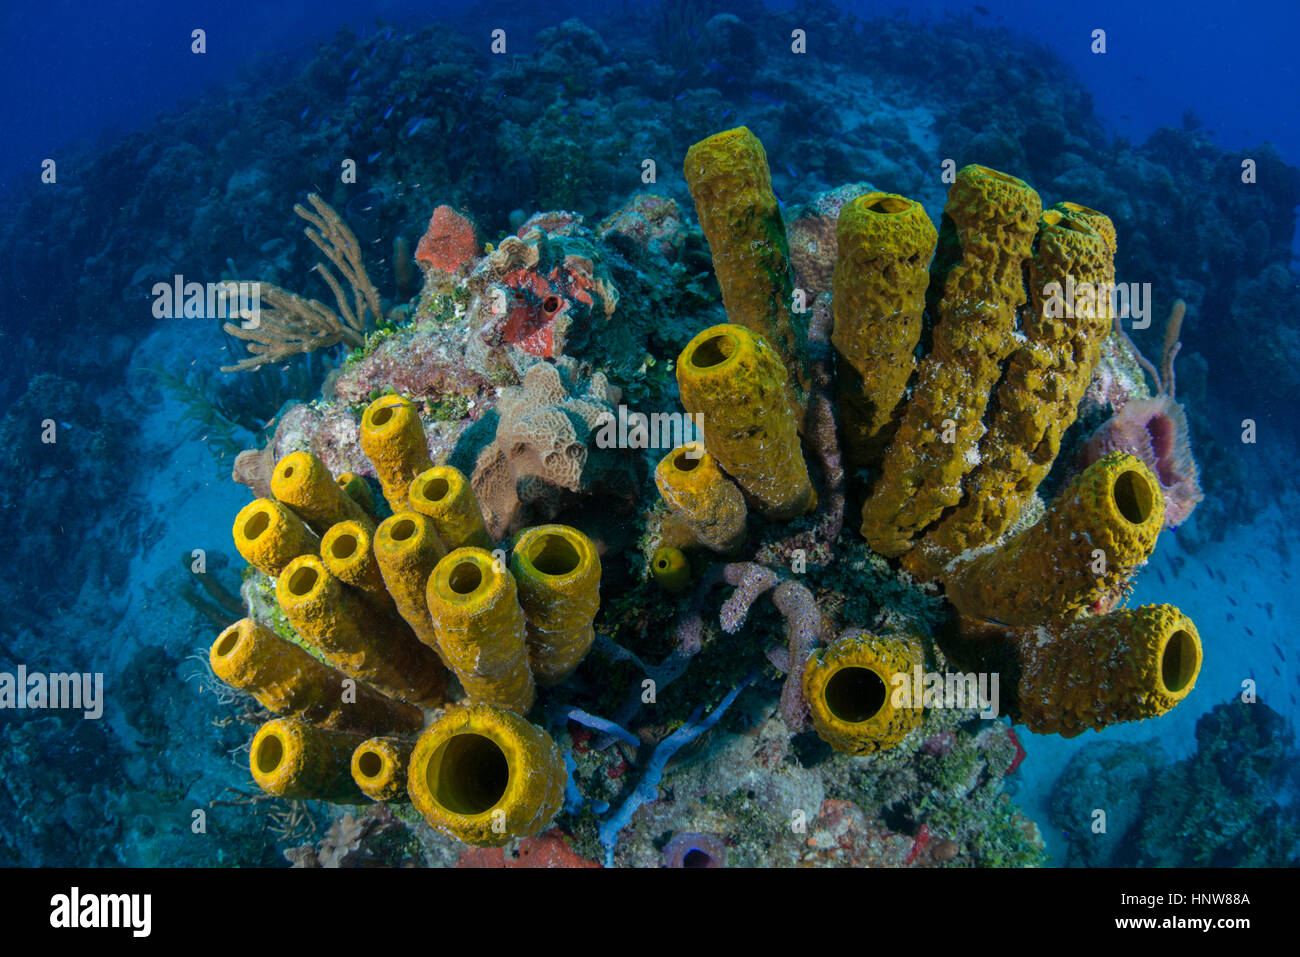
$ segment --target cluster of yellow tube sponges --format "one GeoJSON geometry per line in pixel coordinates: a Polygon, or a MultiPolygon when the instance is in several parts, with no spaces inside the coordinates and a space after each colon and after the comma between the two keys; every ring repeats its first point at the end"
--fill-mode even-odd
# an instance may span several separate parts
{"type": "Polygon", "coordinates": [[[508,559],[494,547],[466,476],[450,466],[433,466],[418,416],[409,400],[387,395],[365,409],[359,434],[393,514],[379,521],[365,480],[349,473],[335,478],[318,458],[304,451],[286,456],[274,468],[271,497],[242,508],[233,526],[237,548],[251,564],[276,579],[276,601],[295,634],[293,641],[248,618],[225,630],[209,651],[212,668],[223,681],[250,694],[280,717],[263,725],[251,744],[250,766],[255,779],[268,792],[287,797],[349,802],[410,798],[432,825],[471,844],[497,844],[544,829],[560,806],[566,773],[550,736],[522,717],[534,704],[536,684],[559,683],[573,673],[593,643],[602,567],[593,541],[565,524],[528,528],[517,537],[508,559]],[[455,675],[466,697],[460,705],[448,700],[448,670],[455,675]],[[429,709],[438,714],[417,740],[429,709]]]}
{"type": "MultiPolygon", "coordinates": [[[[1038,195],[1023,180],[973,164],[956,173],[938,230],[918,202],[878,191],[844,205],[838,219],[832,307],[840,436],[846,464],[869,473],[860,530],[873,550],[896,559],[917,578],[941,581],[974,644],[993,631],[1015,646],[1022,678],[1017,715],[1034,729],[1066,732],[1163,713],[1190,689],[1200,663],[1199,637],[1181,616],[1173,670],[1151,664],[1153,630],[1132,625],[1149,611],[1105,613],[1123,599],[1130,578],[1153,550],[1165,511],[1158,481],[1135,456],[1114,455],[1092,465],[1066,489],[1041,521],[1014,534],[1059,452],[1111,326],[1116,231],[1106,215],[1071,202],[1043,209],[1038,195]],[[1073,668],[1071,681],[1039,659],[1068,638],[1093,665],[1073,668]]],[[[708,462],[683,470],[682,448],[663,460],[655,477],[671,518],[694,531],[694,544],[726,552],[744,536],[729,495],[736,490],[768,519],[788,520],[811,510],[816,501],[800,445],[801,407],[790,400],[792,375],[805,387],[806,353],[789,313],[783,236],[761,144],[744,128],[709,137],[689,150],[685,169],[731,321],[698,334],[678,358],[677,375],[684,407],[702,415],[708,462]]],[[[807,664],[805,688],[818,732],[838,749],[856,752],[891,746],[906,733],[906,718],[883,706],[856,723],[843,716],[868,711],[860,699],[903,652],[879,650],[889,642],[861,637],[818,651],[807,664]]]]}

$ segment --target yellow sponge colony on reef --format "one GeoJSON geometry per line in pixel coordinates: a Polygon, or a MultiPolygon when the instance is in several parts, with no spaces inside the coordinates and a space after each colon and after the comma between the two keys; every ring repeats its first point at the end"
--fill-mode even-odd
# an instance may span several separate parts
{"type": "Polygon", "coordinates": [[[375,468],[386,500],[395,512],[409,508],[408,492],[411,481],[433,465],[428,452],[427,440],[415,406],[410,400],[398,395],[386,395],[372,402],[363,413],[360,426],[360,440],[363,451],[375,468]]]}
{"type": "Polygon", "coordinates": [[[356,735],[322,729],[293,719],[280,718],[264,723],[254,737],[250,747],[250,768],[257,785],[268,793],[290,799],[322,800],[337,803],[361,804],[365,802],[364,796],[353,780],[351,773],[351,755],[362,739],[356,735]]]}
{"type": "Polygon", "coordinates": [[[562,805],[567,776],[560,750],[547,733],[508,711],[481,704],[451,711],[433,723],[417,741],[409,766],[408,791],[413,805],[434,829],[474,846],[500,846],[515,838],[537,834],[546,829],[562,805]]]}
{"type": "Polygon", "coordinates": [[[998,547],[954,568],[944,581],[947,597],[961,614],[1014,626],[1035,624],[1055,618],[1068,618],[1099,601],[1115,597],[1137,568],[1149,558],[1164,522],[1164,501],[1157,478],[1139,457],[1116,451],[1094,463],[1064,489],[1041,520],[998,547]]]}
{"type": "Polygon", "coordinates": [[[539,684],[548,685],[563,681],[575,670],[594,642],[593,621],[600,604],[601,563],[594,543],[579,530],[565,525],[551,524],[526,529],[516,540],[511,554],[510,568],[516,583],[519,602],[527,622],[527,642],[533,674],[539,684]]]}
{"type": "Polygon", "coordinates": [[[413,742],[397,737],[386,736],[370,738],[358,745],[353,753],[350,766],[353,779],[362,792],[372,800],[381,802],[405,801],[407,797],[407,770],[413,747],[413,742]]]}
{"type": "Polygon", "coordinates": [[[909,698],[900,708],[894,704],[895,675],[905,675],[910,682],[913,669],[921,663],[917,651],[905,640],[850,633],[840,638],[829,646],[817,649],[809,658],[803,674],[803,687],[817,735],[837,751],[853,754],[865,754],[894,747],[922,722],[921,700],[909,698]]]}
{"type": "Polygon", "coordinates": [[[800,445],[795,417],[785,401],[786,370],[763,337],[737,324],[714,325],[695,336],[682,352],[675,369],[683,406],[691,414],[702,414],[705,445],[721,467],[750,495],[759,509],[769,518],[786,521],[814,508],[816,500],[800,445]]]}
{"type": "Polygon", "coordinates": [[[248,617],[223,630],[210,648],[209,661],[216,676],[230,686],[250,694],[264,707],[279,715],[300,719],[326,729],[375,733],[396,730],[417,731],[423,724],[421,710],[382,696],[364,684],[357,684],[345,703],[344,675],[324,665],[298,646],[282,638],[248,617]]]}
{"type": "Polygon", "coordinates": [[[446,679],[434,653],[416,640],[397,620],[377,620],[376,614],[356,593],[346,589],[315,555],[304,555],[289,563],[277,581],[276,600],[299,636],[321,652],[333,667],[385,694],[414,704],[433,705],[440,702],[446,679]]]}
{"type": "Polygon", "coordinates": [[[1017,693],[1019,718],[1033,731],[1072,737],[1087,729],[1099,729],[1117,723],[1159,716],[1170,710],[1192,691],[1202,663],[1200,636],[1191,620],[1172,605],[1154,605],[1078,620],[1052,637],[1039,634],[1021,641],[1018,649],[1021,673],[1017,693]]]}
{"type": "Polygon", "coordinates": [[[374,522],[368,513],[342,490],[326,466],[314,455],[308,452],[296,452],[282,458],[276,465],[272,473],[271,488],[276,499],[288,506],[316,532],[321,535],[337,522],[353,521],[372,527],[374,522]]]}
{"type": "Polygon", "coordinates": [[[524,613],[519,604],[514,578],[488,551],[475,548],[459,548],[441,559],[427,583],[427,601],[443,660],[455,671],[470,700],[523,714],[531,708],[535,695],[535,683],[529,664],[524,613]]]}
{"type": "Polygon", "coordinates": [[[492,550],[493,543],[487,531],[480,505],[469,481],[463,473],[451,466],[436,466],[420,473],[412,482],[408,493],[410,508],[431,519],[439,537],[448,550],[469,546],[492,550]]]}
{"type": "Polygon", "coordinates": [[[838,354],[837,395],[846,460],[854,469],[876,463],[897,426],[896,412],[915,366],[913,355],[921,336],[930,261],[939,235],[920,203],[892,194],[876,192],[858,198],[842,207],[837,224],[837,249],[833,280],[833,344],[838,354]]]}
{"type": "Polygon", "coordinates": [[[319,546],[319,539],[288,507],[272,499],[260,498],[243,507],[236,516],[233,528],[233,536],[238,551],[247,562],[271,577],[277,576],[289,562],[301,555],[315,553],[319,546]]]}
{"type": "Polygon", "coordinates": [[[426,599],[426,587],[433,570],[446,552],[429,519],[414,511],[407,510],[398,512],[380,524],[376,532],[373,549],[387,590],[402,617],[422,642],[433,650],[438,651],[438,643],[426,599]]]}
{"type": "Polygon", "coordinates": [[[798,315],[791,316],[792,284],[786,231],[772,186],[765,150],[751,131],[742,127],[712,135],[688,148],[683,171],[711,254],[728,320],[766,338],[776,350],[789,375],[790,400],[800,416],[809,379],[806,364],[806,326],[798,315]]]}
{"type": "Polygon", "coordinates": [[[656,485],[668,509],[688,528],[698,544],[713,551],[733,552],[745,541],[747,510],[743,494],[737,486],[723,474],[713,456],[706,451],[702,443],[691,443],[674,449],[659,462],[655,472],[656,485]]]}
{"type": "Polygon", "coordinates": [[[981,166],[968,166],[960,170],[947,198],[932,275],[930,312],[935,318],[932,350],[920,364],[915,386],[862,511],[862,534],[874,551],[895,558],[911,548],[916,535],[961,501],[963,480],[978,461],[977,445],[984,431],[984,414],[1004,361],[1016,347],[1016,310],[1025,300],[1022,269],[1029,256],[1042,204],[1037,194],[1023,181],[981,166]]]}
{"type": "Polygon", "coordinates": [[[1021,329],[1025,342],[1011,356],[995,393],[988,431],[979,444],[979,463],[967,480],[965,500],[928,533],[919,551],[929,563],[943,563],[965,551],[997,540],[1021,516],[1058,455],[1062,436],[1074,421],[1111,323],[1109,299],[1065,302],[1076,288],[1094,290],[1113,280],[1114,270],[1111,247],[1094,227],[1110,221],[1099,212],[1080,218],[1058,206],[1043,212],[1028,273],[1029,305],[1022,316],[1021,329]]]}

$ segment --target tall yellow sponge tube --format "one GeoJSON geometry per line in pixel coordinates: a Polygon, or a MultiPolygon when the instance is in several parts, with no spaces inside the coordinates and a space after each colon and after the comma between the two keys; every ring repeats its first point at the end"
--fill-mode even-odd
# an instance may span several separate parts
{"type": "Polygon", "coordinates": [[[1155,717],[1168,712],[1189,694],[1195,684],[1202,662],[1202,647],[1197,629],[1189,618],[1173,606],[1165,604],[1115,611],[1105,615],[1080,619],[1054,636],[1037,635],[1020,641],[1018,648],[1021,673],[1017,691],[1018,716],[1032,731],[1072,737],[1088,729],[1100,729],[1115,723],[1155,717]]]}
{"type": "Polygon", "coordinates": [[[803,686],[815,729],[819,736],[836,750],[853,754],[865,754],[894,747],[911,731],[920,725],[922,714],[920,697],[895,700],[896,676],[904,675],[909,683],[922,661],[918,651],[909,641],[898,638],[886,638],[860,633],[847,633],[827,647],[817,649],[809,658],[803,674],[803,686]]]}
{"type": "Polygon", "coordinates": [[[761,143],[748,128],[740,127],[711,136],[690,146],[684,162],[685,177],[711,254],[728,320],[763,336],[772,344],[788,372],[789,400],[799,416],[810,381],[806,361],[806,320],[791,314],[792,288],[787,236],[773,189],[765,151],[761,143]]]}
{"type": "Polygon", "coordinates": [[[470,700],[523,714],[533,705],[536,684],[529,666],[525,617],[518,600],[515,581],[509,571],[486,550],[468,547],[454,550],[439,562],[428,581],[427,600],[443,660],[455,671],[470,700]]]}
{"type": "Polygon", "coordinates": [[[438,642],[426,600],[426,586],[432,572],[446,552],[429,519],[413,510],[398,511],[379,525],[375,535],[373,549],[388,592],[402,617],[425,645],[438,652],[438,642]]]}
{"type": "Polygon", "coordinates": [[[395,512],[409,508],[408,492],[411,481],[419,474],[433,465],[428,452],[427,439],[414,404],[407,398],[397,395],[387,395],[373,401],[363,413],[360,425],[360,440],[363,451],[375,468],[386,500],[395,512]]]}
{"type": "Polygon", "coordinates": [[[276,600],[299,636],[321,651],[332,666],[383,693],[414,704],[431,705],[440,702],[446,678],[434,654],[403,629],[400,622],[377,621],[374,612],[355,594],[334,578],[316,555],[302,555],[289,564],[277,581],[276,600]]]}
{"type": "Polygon", "coordinates": [[[1041,520],[1001,545],[951,569],[944,581],[947,597],[961,614],[1012,626],[1031,625],[1053,618],[1066,618],[1115,593],[1150,556],[1163,525],[1164,501],[1157,478],[1139,457],[1115,451],[1091,465],[1063,490],[1041,520]]]}
{"type": "Polygon", "coordinates": [[[675,448],[659,462],[655,472],[656,485],[666,505],[690,530],[698,544],[717,552],[732,552],[744,542],[746,530],[747,508],[741,490],[721,472],[714,457],[706,451],[703,444],[696,442],[675,448]]]}
{"type": "Polygon", "coordinates": [[[601,565],[595,545],[585,534],[569,526],[554,524],[530,528],[519,535],[512,550],[510,567],[516,582],[519,600],[527,622],[527,641],[533,673],[538,683],[548,685],[563,681],[575,670],[594,642],[593,620],[599,608],[601,565]]]}
{"type": "Polygon", "coordinates": [[[393,601],[387,590],[376,558],[373,552],[373,528],[356,521],[345,521],[333,525],[321,539],[320,556],[331,574],[345,584],[359,591],[376,608],[390,614],[393,610],[393,601]]]}
{"type": "Polygon", "coordinates": [[[1042,204],[1037,194],[1023,181],[985,167],[968,166],[960,170],[948,196],[930,279],[931,314],[936,317],[931,351],[919,365],[916,384],[862,510],[862,533],[873,550],[893,558],[911,549],[915,537],[962,499],[965,476],[975,467],[986,407],[1007,358],[1017,345],[1015,330],[1017,308],[1024,302],[1023,264],[1029,256],[1042,204]]]}
{"type": "Polygon", "coordinates": [[[265,708],[280,715],[296,718],[327,729],[375,733],[394,730],[415,731],[423,725],[420,709],[390,699],[359,683],[345,702],[344,675],[323,664],[302,649],[249,618],[245,618],[222,631],[210,649],[209,661],[213,671],[226,684],[250,694],[265,708]]]}
{"type": "Polygon", "coordinates": [[[787,521],[814,508],[816,500],[801,447],[795,417],[785,402],[786,371],[765,338],[739,325],[728,323],[711,327],[696,335],[680,354],[676,369],[682,404],[691,414],[702,414],[705,446],[721,466],[753,499],[768,518],[787,521]]]}
{"type": "Polygon", "coordinates": [[[1109,300],[1065,304],[1067,290],[1105,288],[1114,275],[1112,252],[1095,226],[1110,220],[1092,210],[1085,218],[1054,206],[1043,213],[1028,271],[1029,303],[1020,321],[1024,343],[1011,355],[995,394],[988,430],[979,443],[979,462],[967,480],[970,491],[961,505],[944,516],[908,558],[921,553],[930,563],[944,563],[966,550],[996,541],[1021,515],[1057,457],[1062,436],[1073,423],[1111,323],[1109,300]]]}
{"type": "Polygon", "coordinates": [[[877,462],[897,425],[896,412],[916,363],[913,356],[921,335],[929,266],[939,234],[921,204],[901,196],[875,191],[844,206],[838,219],[836,260],[833,277],[833,344],[838,354],[837,393],[846,458],[858,469],[877,462]]]}
{"type": "Polygon", "coordinates": [[[333,476],[319,458],[308,452],[296,452],[281,458],[272,472],[271,487],[276,499],[293,509],[316,533],[321,534],[340,521],[355,521],[373,528],[373,520],[366,511],[342,490],[333,476]]]}
{"type": "Polygon", "coordinates": [[[444,465],[431,468],[421,473],[412,481],[408,495],[411,508],[431,519],[440,538],[448,550],[469,546],[492,550],[493,543],[487,531],[480,506],[468,479],[459,469],[444,465]]]}
{"type": "Polygon", "coordinates": [[[319,546],[319,539],[289,508],[274,499],[259,498],[245,506],[237,514],[233,527],[233,536],[238,551],[247,562],[271,577],[278,576],[289,562],[301,555],[315,552],[319,546]]]}
{"type": "Polygon", "coordinates": [[[264,723],[253,738],[250,748],[250,768],[257,785],[268,793],[290,799],[320,800],[344,804],[362,804],[366,799],[353,780],[350,769],[351,755],[362,738],[356,735],[322,729],[293,719],[281,718],[264,723]]]}
{"type": "Polygon", "coordinates": [[[351,773],[356,784],[367,797],[379,802],[404,801],[407,797],[407,771],[413,747],[413,741],[393,736],[383,736],[368,739],[356,747],[351,760],[351,773]]]}
{"type": "Polygon", "coordinates": [[[432,827],[463,842],[478,846],[500,846],[515,838],[537,834],[546,829],[562,805],[567,775],[559,749],[547,733],[508,711],[480,704],[450,711],[431,725],[418,739],[409,765],[408,790],[412,803],[432,827]]]}

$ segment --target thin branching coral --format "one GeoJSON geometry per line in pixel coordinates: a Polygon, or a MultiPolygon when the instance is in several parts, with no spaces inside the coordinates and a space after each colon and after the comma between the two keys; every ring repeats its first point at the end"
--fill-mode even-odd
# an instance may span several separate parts
{"type": "Polygon", "coordinates": [[[303,231],[349,284],[351,292],[350,302],[338,277],[322,262],[313,267],[335,296],[335,310],[319,300],[308,299],[270,283],[260,283],[258,316],[250,323],[227,323],[222,327],[228,334],[246,342],[250,356],[231,366],[221,367],[226,372],[252,369],[268,362],[277,362],[295,354],[306,353],[343,343],[354,348],[364,347],[367,316],[377,320],[382,316],[381,300],[361,260],[359,242],[335,210],[314,193],[307,197],[315,212],[299,204],[294,207],[295,213],[309,224],[303,231]]]}

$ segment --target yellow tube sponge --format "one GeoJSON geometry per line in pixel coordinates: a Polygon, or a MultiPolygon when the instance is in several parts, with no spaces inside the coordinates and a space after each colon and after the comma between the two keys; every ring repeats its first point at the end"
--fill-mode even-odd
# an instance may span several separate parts
{"type": "Polygon", "coordinates": [[[385,497],[394,512],[409,508],[408,492],[411,481],[419,474],[433,465],[428,452],[427,439],[414,404],[410,400],[398,395],[386,395],[372,402],[363,413],[360,425],[360,440],[363,451],[375,468],[385,497]]]}
{"type": "Polygon", "coordinates": [[[1101,616],[1080,619],[1053,636],[1040,629],[1017,645],[1021,672],[1017,692],[1018,716],[1032,731],[1072,737],[1087,729],[1099,729],[1113,724],[1159,716],[1169,711],[1192,691],[1203,659],[1199,634],[1190,619],[1173,606],[1164,604],[1115,611],[1101,616]]]}
{"type": "Polygon", "coordinates": [[[866,754],[894,747],[910,732],[921,724],[922,713],[920,704],[896,707],[894,701],[895,675],[907,675],[910,682],[913,670],[922,663],[917,649],[903,639],[878,637],[860,633],[848,633],[828,646],[814,650],[803,671],[803,687],[815,730],[835,750],[852,754],[866,754]]]}
{"type": "Polygon", "coordinates": [[[594,641],[593,621],[600,604],[601,563],[594,543],[580,531],[567,525],[552,524],[526,529],[516,540],[511,555],[510,568],[516,583],[519,602],[527,621],[527,642],[532,670],[537,683],[548,685],[563,681],[576,669],[594,641]]]}
{"type": "Polygon", "coordinates": [[[896,412],[916,364],[913,355],[921,336],[930,262],[939,236],[924,208],[915,201],[893,194],[876,192],[858,198],[842,208],[837,225],[837,246],[833,280],[833,344],[838,354],[837,393],[846,458],[856,469],[877,462],[897,425],[896,412]]]}
{"type": "Polygon", "coordinates": [[[373,520],[354,500],[344,493],[324,464],[314,455],[308,452],[296,452],[283,457],[276,465],[271,478],[271,488],[275,498],[292,509],[318,534],[322,534],[331,526],[342,521],[354,521],[373,527],[373,520]]]}
{"type": "Polygon", "coordinates": [[[451,466],[436,466],[419,474],[412,482],[408,493],[410,508],[430,518],[441,540],[448,550],[469,546],[491,550],[494,544],[487,531],[480,506],[468,479],[461,471],[451,466]]]}
{"type": "Polygon", "coordinates": [[[1110,221],[1095,211],[1085,220],[1055,206],[1043,213],[1029,270],[1030,303],[1020,322],[1025,341],[1011,356],[996,391],[988,431],[979,443],[979,463],[966,481],[970,491],[963,502],[928,533],[920,551],[932,563],[944,563],[964,551],[996,541],[1018,519],[1055,461],[1063,434],[1073,423],[1111,323],[1109,300],[1065,304],[1062,297],[1075,288],[1095,289],[1114,279],[1113,260],[1104,239],[1092,224],[1110,221]]]}
{"type": "Polygon", "coordinates": [[[702,414],[705,445],[721,467],[748,493],[767,518],[789,520],[814,508],[816,500],[800,444],[795,417],[784,400],[786,371],[764,338],[737,324],[714,325],[695,336],[682,352],[675,369],[683,406],[692,414],[702,414]]]}
{"type": "Polygon", "coordinates": [[[733,552],[745,541],[747,509],[742,492],[719,468],[715,459],[697,442],[675,448],[659,462],[655,472],[656,485],[666,505],[689,529],[700,546],[719,552],[733,552]]]}
{"type": "Polygon", "coordinates": [[[250,748],[250,767],[257,785],[268,793],[288,799],[318,800],[346,804],[364,804],[365,797],[352,779],[350,768],[351,756],[361,738],[356,735],[322,729],[293,719],[279,718],[264,723],[254,736],[250,748]]]}
{"type": "Polygon", "coordinates": [[[992,620],[1010,626],[1030,625],[1068,616],[1116,594],[1153,550],[1164,519],[1164,501],[1157,478],[1139,457],[1116,451],[1094,463],[1065,488],[1040,521],[1002,544],[954,568],[944,581],[947,597],[962,615],[992,620]]]}
{"type": "Polygon", "coordinates": [[[919,365],[916,384],[862,511],[862,534],[874,551],[894,558],[910,549],[914,537],[962,499],[964,479],[977,462],[977,444],[984,431],[984,414],[1004,361],[1016,347],[1015,326],[1017,309],[1025,300],[1022,266],[1029,256],[1042,201],[1025,182],[984,167],[963,167],[949,193],[931,275],[931,314],[936,317],[931,351],[919,365]]]}
{"type": "Polygon", "coordinates": [[[407,797],[407,770],[414,743],[406,739],[386,736],[370,738],[356,747],[351,758],[351,773],[354,781],[366,796],[377,802],[405,801],[407,797]]]}
{"type": "Polygon", "coordinates": [[[534,677],[529,667],[525,617],[518,600],[515,581],[509,571],[484,549],[468,547],[455,550],[440,561],[428,581],[427,600],[443,660],[455,671],[471,700],[524,714],[532,706],[535,695],[534,677]]]}
{"type": "Polygon", "coordinates": [[[414,511],[407,510],[398,512],[380,524],[375,534],[373,550],[387,590],[402,617],[422,642],[435,651],[439,651],[437,638],[426,600],[426,586],[430,576],[446,552],[429,519],[414,511]]]}
{"type": "Polygon", "coordinates": [[[331,574],[345,584],[359,591],[375,606],[391,613],[393,609],[393,601],[386,588],[377,560],[374,555],[372,528],[355,520],[334,524],[322,537],[320,547],[321,559],[331,574]]]}
{"type": "Polygon", "coordinates": [[[368,517],[373,521],[376,513],[373,496],[369,485],[364,478],[351,472],[342,472],[336,478],[336,482],[341,490],[358,505],[362,508],[368,517]]]}
{"type": "Polygon", "coordinates": [[[537,834],[547,828],[562,805],[567,776],[560,750],[547,733],[508,711],[480,704],[453,710],[436,721],[418,739],[409,765],[408,790],[412,803],[434,829],[473,846],[500,846],[515,838],[537,834]]]}
{"type": "Polygon", "coordinates": [[[680,549],[669,547],[661,547],[654,552],[651,564],[651,572],[657,584],[666,591],[673,593],[679,593],[686,590],[690,583],[690,568],[685,555],[680,549]]]}
{"type": "Polygon", "coordinates": [[[764,337],[775,349],[789,375],[788,400],[799,410],[810,381],[806,361],[806,321],[790,312],[793,289],[786,232],[774,191],[763,145],[748,128],[740,127],[710,136],[688,148],[683,169],[711,255],[728,320],[764,337]]]}
{"type": "Polygon", "coordinates": [[[233,536],[238,551],[247,562],[271,577],[278,576],[288,563],[299,556],[316,552],[319,546],[319,539],[290,509],[273,499],[259,498],[245,506],[237,513],[233,528],[233,536]]]}
{"type": "Polygon", "coordinates": [[[396,730],[414,731],[423,726],[422,714],[419,709],[384,697],[363,684],[357,683],[354,696],[345,701],[344,675],[321,663],[304,650],[249,618],[245,618],[222,631],[210,649],[209,661],[214,673],[226,684],[250,694],[264,707],[277,714],[295,718],[332,730],[376,732],[396,730]]]}
{"type": "Polygon", "coordinates": [[[377,621],[373,610],[332,576],[317,555],[303,555],[288,564],[277,582],[276,600],[299,636],[319,650],[333,667],[387,695],[416,704],[435,704],[440,701],[446,678],[434,654],[403,629],[400,622],[377,621]]]}

